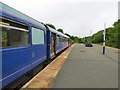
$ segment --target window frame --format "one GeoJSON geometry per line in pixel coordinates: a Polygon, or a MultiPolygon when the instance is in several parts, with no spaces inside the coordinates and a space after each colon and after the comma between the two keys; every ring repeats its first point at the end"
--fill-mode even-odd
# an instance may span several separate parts
{"type": "Polygon", "coordinates": [[[60,40],[60,35],[56,35],[56,42],[58,45],[61,41],[60,40]]]}
{"type": "Polygon", "coordinates": [[[37,45],[41,45],[45,44],[45,31],[43,29],[33,26],[31,28],[31,43],[33,46],[37,45]],[[37,29],[41,31],[43,31],[44,39],[44,43],[40,44],[33,44],[33,34],[32,30],[33,28],[37,29]]]}
{"type": "MultiPolygon", "coordinates": [[[[28,30],[23,28],[16,27],[2,24],[0,24],[0,28],[4,28],[13,29],[17,31],[27,32],[28,34],[28,45],[23,45],[17,46],[13,46],[1,47],[0,48],[5,49],[14,48],[18,48],[23,47],[30,46],[30,32],[28,28],[28,30]]],[[[12,30],[7,30],[10,31],[12,30]]],[[[2,32],[2,29],[1,30],[2,32]]],[[[2,41],[2,40],[1,39],[1,41],[2,41]]]]}

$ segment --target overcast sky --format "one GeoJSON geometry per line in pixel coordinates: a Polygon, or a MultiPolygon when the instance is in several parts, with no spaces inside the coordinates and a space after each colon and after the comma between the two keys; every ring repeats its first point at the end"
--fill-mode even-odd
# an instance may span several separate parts
{"type": "Polygon", "coordinates": [[[104,29],[104,23],[106,23],[106,27],[110,27],[118,18],[118,1],[120,0],[2,0],[0,1],[16,9],[41,22],[47,23],[51,23],[52,24],[58,29],[58,28],[62,28],[64,31],[65,32],[71,35],[77,36],[81,37],[88,36],[91,34],[90,32],[92,31],[92,35],[93,34],[100,30],[104,29]]]}

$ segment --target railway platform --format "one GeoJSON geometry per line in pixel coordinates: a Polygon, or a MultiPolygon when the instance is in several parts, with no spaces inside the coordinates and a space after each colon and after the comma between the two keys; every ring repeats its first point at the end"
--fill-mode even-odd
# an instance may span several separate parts
{"type": "Polygon", "coordinates": [[[118,56],[119,52],[117,49],[111,48],[106,47],[106,53],[104,56],[102,53],[102,47],[98,45],[93,45],[93,47],[86,47],[82,44],[74,44],[60,55],[60,56],[51,63],[44,69],[39,73],[31,80],[25,85],[22,88],[44,88],[118,88],[118,56]]]}

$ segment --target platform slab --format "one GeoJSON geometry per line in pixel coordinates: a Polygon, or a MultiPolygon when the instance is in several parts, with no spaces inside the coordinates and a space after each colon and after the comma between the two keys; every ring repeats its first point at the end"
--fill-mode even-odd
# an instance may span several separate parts
{"type": "Polygon", "coordinates": [[[94,47],[86,47],[82,44],[76,44],[74,48],[72,50],[65,62],[63,66],[58,74],[50,88],[118,88],[118,55],[117,52],[119,51],[111,48],[106,48],[106,51],[110,51],[105,53],[107,54],[105,55],[104,55],[100,52],[102,52],[102,47],[98,45],[94,45],[94,47]]]}

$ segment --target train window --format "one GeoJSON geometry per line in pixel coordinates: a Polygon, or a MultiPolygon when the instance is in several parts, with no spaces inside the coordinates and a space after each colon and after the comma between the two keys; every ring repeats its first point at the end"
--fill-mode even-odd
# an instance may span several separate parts
{"type": "Polygon", "coordinates": [[[64,42],[64,37],[61,37],[61,42],[64,42]]]}
{"type": "Polygon", "coordinates": [[[60,35],[59,40],[59,42],[62,42],[62,37],[60,35]]]}
{"type": "Polygon", "coordinates": [[[2,34],[2,41],[1,39],[2,43],[2,48],[17,47],[22,46],[29,45],[29,37],[28,30],[23,29],[9,26],[4,25],[0,25],[0,29],[1,27],[0,31],[2,34]]]}
{"type": "Polygon", "coordinates": [[[66,42],[66,38],[64,36],[64,42],[66,42]]]}
{"type": "Polygon", "coordinates": [[[3,24],[7,24],[7,25],[19,28],[22,28],[28,30],[28,26],[22,23],[21,23],[14,21],[2,18],[0,18],[0,23],[3,24]],[[1,23],[1,21],[2,21],[2,22],[1,23]]]}
{"type": "Polygon", "coordinates": [[[64,37],[62,37],[62,42],[64,42],[64,37]]]}
{"type": "Polygon", "coordinates": [[[62,42],[62,37],[60,35],[59,41],[62,42]]]}
{"type": "Polygon", "coordinates": [[[32,27],[32,43],[33,45],[40,44],[44,44],[44,31],[36,28],[32,27]]]}
{"type": "Polygon", "coordinates": [[[57,45],[60,41],[60,36],[57,35],[56,41],[57,39],[57,45]]]}
{"type": "Polygon", "coordinates": [[[64,42],[64,37],[60,38],[62,39],[62,42],[64,42]]]}

